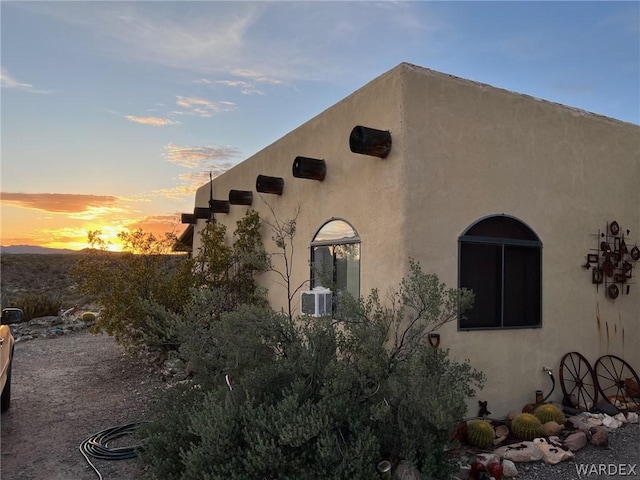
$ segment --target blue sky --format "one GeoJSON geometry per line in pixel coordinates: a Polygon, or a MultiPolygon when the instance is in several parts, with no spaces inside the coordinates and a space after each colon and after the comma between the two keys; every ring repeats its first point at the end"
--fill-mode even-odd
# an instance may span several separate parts
{"type": "Polygon", "coordinates": [[[640,2],[413,2],[5,2],[1,2],[2,244],[29,244],[83,248],[87,230],[101,228],[108,237],[126,228],[142,227],[148,231],[166,231],[175,226],[178,213],[193,211],[194,189],[208,181],[209,170],[217,174],[247,158],[402,61],[634,123],[640,123],[640,2]]]}

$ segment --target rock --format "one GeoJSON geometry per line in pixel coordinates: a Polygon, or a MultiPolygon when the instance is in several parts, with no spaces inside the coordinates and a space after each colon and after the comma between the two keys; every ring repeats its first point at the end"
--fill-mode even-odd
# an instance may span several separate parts
{"type": "Polygon", "coordinates": [[[528,441],[525,441],[513,444],[498,448],[493,453],[499,455],[502,459],[506,459],[516,463],[523,462],[533,462],[541,460],[543,457],[543,452],[538,448],[534,442],[528,441]]]}
{"type": "Polygon", "coordinates": [[[622,426],[627,423],[627,419],[623,413],[621,412],[612,417],[621,425],[619,426],[622,426]]]}
{"type": "Polygon", "coordinates": [[[602,425],[612,430],[614,430],[620,427],[621,423],[611,416],[605,415],[605,417],[602,421],[602,425]]]}
{"type": "Polygon", "coordinates": [[[503,473],[503,477],[515,477],[518,475],[518,471],[515,464],[510,460],[506,459],[502,461],[503,473]]]}
{"type": "Polygon", "coordinates": [[[500,444],[508,437],[509,431],[508,427],[505,425],[500,425],[495,428],[495,434],[496,438],[494,440],[494,446],[496,446],[500,444]]]}
{"type": "Polygon", "coordinates": [[[627,422],[635,424],[635,423],[639,423],[639,417],[638,413],[634,412],[628,412],[627,415],[627,422]]]}
{"type": "Polygon", "coordinates": [[[416,467],[406,460],[401,460],[397,465],[394,470],[392,478],[394,480],[421,480],[421,476],[419,472],[416,467]]]}
{"type": "Polygon", "coordinates": [[[596,411],[612,416],[616,415],[616,414],[621,413],[620,412],[615,406],[610,403],[606,402],[600,402],[596,404],[595,409],[596,411]]]}
{"type": "Polygon", "coordinates": [[[568,421],[573,425],[573,427],[579,430],[587,431],[593,426],[588,423],[587,423],[585,418],[580,415],[576,416],[569,417],[568,421]]]}
{"type": "Polygon", "coordinates": [[[476,455],[476,461],[480,462],[482,464],[486,467],[488,464],[493,463],[499,463],[501,458],[497,455],[493,453],[482,453],[484,454],[480,454],[476,455]]]}
{"type": "Polygon", "coordinates": [[[597,447],[608,448],[608,433],[607,428],[600,426],[594,428],[591,440],[591,444],[597,447]]]}
{"type": "Polygon", "coordinates": [[[587,437],[584,431],[579,431],[571,434],[565,439],[563,443],[565,447],[574,452],[579,450],[584,447],[587,443],[587,437]]]}
{"type": "Polygon", "coordinates": [[[547,437],[554,436],[558,435],[564,428],[564,426],[559,424],[554,421],[550,421],[542,424],[542,434],[547,437]]]}
{"type": "Polygon", "coordinates": [[[554,445],[549,443],[545,438],[535,438],[534,442],[538,448],[542,451],[543,455],[543,460],[549,464],[554,465],[562,461],[570,459],[574,457],[573,453],[567,450],[565,450],[554,445]]]}
{"type": "Polygon", "coordinates": [[[587,425],[588,423],[590,427],[598,426],[601,426],[602,424],[602,419],[595,417],[588,417],[590,418],[586,418],[587,425]]]}

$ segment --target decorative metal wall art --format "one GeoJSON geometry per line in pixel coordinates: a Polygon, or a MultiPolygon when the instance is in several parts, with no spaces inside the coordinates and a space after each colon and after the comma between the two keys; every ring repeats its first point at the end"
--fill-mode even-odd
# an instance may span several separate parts
{"type": "Polygon", "coordinates": [[[592,282],[597,287],[604,285],[605,294],[608,298],[615,299],[622,294],[629,294],[633,276],[633,271],[640,257],[640,247],[635,243],[632,247],[629,237],[631,231],[622,229],[617,221],[613,221],[607,224],[604,231],[598,230],[597,234],[592,234],[596,238],[597,248],[591,249],[592,253],[588,253],[583,268],[591,269],[592,282]]]}

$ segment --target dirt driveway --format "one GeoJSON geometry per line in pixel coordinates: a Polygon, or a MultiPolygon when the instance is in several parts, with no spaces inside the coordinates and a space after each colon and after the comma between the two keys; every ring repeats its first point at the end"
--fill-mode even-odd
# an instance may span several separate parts
{"type": "MultiPolygon", "coordinates": [[[[16,343],[13,371],[11,408],[1,416],[1,456],[0,477],[4,480],[22,479],[37,480],[69,480],[98,479],[96,473],[86,462],[79,450],[80,443],[89,436],[107,428],[148,419],[150,403],[163,384],[159,377],[127,355],[107,335],[95,335],[85,331],[50,339],[38,339],[16,343]]],[[[105,480],[132,480],[141,478],[143,474],[139,461],[135,459],[118,461],[97,460],[93,461],[105,480]]],[[[132,437],[117,440],[119,446],[130,445],[136,442],[132,437]]]]}

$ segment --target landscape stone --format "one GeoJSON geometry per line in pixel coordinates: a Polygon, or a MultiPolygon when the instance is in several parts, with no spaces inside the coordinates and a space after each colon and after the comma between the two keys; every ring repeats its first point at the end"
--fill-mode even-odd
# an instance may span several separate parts
{"type": "Polygon", "coordinates": [[[394,470],[392,478],[394,480],[422,480],[420,473],[415,466],[405,460],[401,460],[398,464],[394,470]]]}
{"type": "Polygon", "coordinates": [[[553,465],[572,458],[574,457],[574,454],[570,451],[562,449],[555,445],[550,444],[545,438],[537,438],[533,441],[542,452],[543,454],[543,460],[547,463],[553,465]]]}
{"type": "Polygon", "coordinates": [[[518,471],[516,466],[514,462],[510,460],[506,459],[505,458],[502,462],[503,472],[503,477],[515,477],[518,475],[518,471]]]}
{"type": "Polygon", "coordinates": [[[608,447],[608,432],[606,428],[601,426],[597,426],[599,427],[594,427],[594,429],[591,440],[591,444],[597,447],[606,448],[608,447]]]}
{"type": "Polygon", "coordinates": [[[605,417],[602,421],[602,425],[612,430],[619,428],[622,424],[617,420],[611,416],[605,415],[605,417]]]}
{"type": "Polygon", "coordinates": [[[565,447],[574,452],[579,450],[584,447],[587,443],[587,438],[586,434],[582,431],[578,431],[571,434],[565,439],[563,443],[564,443],[565,447]]]}
{"type": "Polygon", "coordinates": [[[529,462],[541,461],[543,457],[543,453],[533,441],[524,441],[517,443],[501,447],[492,452],[498,455],[503,459],[512,460],[514,463],[529,462]]]}
{"type": "Polygon", "coordinates": [[[500,461],[500,457],[494,453],[482,453],[484,454],[480,454],[476,455],[476,460],[485,466],[486,466],[490,463],[499,463],[500,461]]]}
{"type": "Polygon", "coordinates": [[[631,412],[627,413],[627,422],[630,423],[639,423],[639,417],[638,413],[634,412],[631,412]]]}
{"type": "Polygon", "coordinates": [[[554,436],[558,435],[564,428],[564,426],[559,424],[554,421],[550,421],[542,424],[542,434],[547,437],[554,436]]]}

